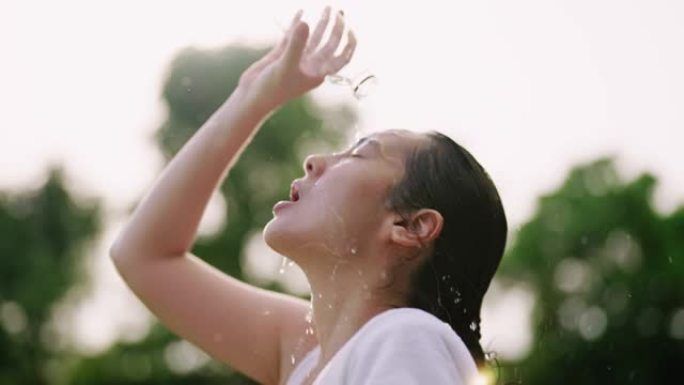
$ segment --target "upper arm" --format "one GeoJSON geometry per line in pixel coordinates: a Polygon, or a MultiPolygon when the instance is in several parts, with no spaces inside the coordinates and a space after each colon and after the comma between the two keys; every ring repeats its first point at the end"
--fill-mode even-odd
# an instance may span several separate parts
{"type": "Polygon", "coordinates": [[[252,286],[229,276],[190,253],[180,256],[138,259],[112,255],[117,269],[131,289],[154,314],[172,331],[233,368],[264,384],[276,384],[280,377],[283,348],[281,344],[283,331],[290,333],[303,323],[308,306],[307,302],[298,298],[252,286]]]}

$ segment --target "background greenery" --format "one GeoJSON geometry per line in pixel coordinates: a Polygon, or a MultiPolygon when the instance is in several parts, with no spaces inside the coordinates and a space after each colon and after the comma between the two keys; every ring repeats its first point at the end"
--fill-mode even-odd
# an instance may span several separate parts
{"type": "MultiPolygon", "coordinates": [[[[538,209],[512,238],[497,278],[506,285],[527,284],[536,297],[533,321],[534,341],[529,355],[520,362],[501,362],[501,379],[525,383],[640,384],[666,383],[684,359],[684,207],[665,217],[654,212],[651,202],[656,179],[647,174],[630,181],[621,180],[611,159],[602,159],[573,168],[561,186],[539,199],[538,209]]],[[[118,343],[96,356],[82,356],[60,344],[50,315],[71,288],[86,280],[86,252],[103,229],[104,212],[100,201],[79,199],[70,189],[58,165],[41,188],[21,193],[0,193],[0,384],[251,384],[250,380],[213,360],[193,368],[174,367],[168,357],[183,353],[184,342],[157,323],[139,343],[118,343]]],[[[322,109],[305,96],[284,106],[267,121],[220,188],[227,203],[227,226],[215,236],[198,238],[192,251],[232,276],[245,280],[239,260],[251,232],[260,229],[271,217],[271,204],[287,194],[290,181],[302,175],[301,161],[308,151],[339,147],[356,118],[347,106],[322,109]]],[[[163,91],[169,114],[154,138],[168,161],[232,91],[243,69],[265,52],[239,46],[209,51],[186,49],[172,63],[163,91]]],[[[276,283],[268,288],[283,291],[276,283]]]]}

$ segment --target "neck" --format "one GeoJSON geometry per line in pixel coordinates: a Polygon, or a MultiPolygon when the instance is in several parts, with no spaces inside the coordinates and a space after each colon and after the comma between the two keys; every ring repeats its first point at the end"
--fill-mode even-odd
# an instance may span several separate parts
{"type": "Polygon", "coordinates": [[[381,287],[382,280],[375,273],[356,267],[351,263],[341,263],[337,262],[325,275],[321,274],[308,274],[312,295],[312,318],[315,334],[321,348],[321,360],[327,362],[365,323],[376,315],[384,311],[401,306],[400,297],[391,290],[381,287]]]}

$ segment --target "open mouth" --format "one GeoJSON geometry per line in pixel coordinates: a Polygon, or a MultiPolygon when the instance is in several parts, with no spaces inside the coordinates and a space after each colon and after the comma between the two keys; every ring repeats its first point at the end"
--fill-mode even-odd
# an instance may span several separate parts
{"type": "Polygon", "coordinates": [[[296,202],[298,201],[300,197],[297,185],[294,182],[291,186],[290,195],[290,199],[292,202],[296,202]]]}

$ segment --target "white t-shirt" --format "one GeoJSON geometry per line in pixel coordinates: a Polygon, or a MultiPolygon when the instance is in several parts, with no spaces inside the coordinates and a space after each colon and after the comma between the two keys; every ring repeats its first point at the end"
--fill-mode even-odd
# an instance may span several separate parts
{"type": "MultiPolygon", "coordinates": [[[[449,385],[469,385],[474,383],[478,372],[475,362],[463,341],[446,323],[425,311],[413,308],[398,308],[385,311],[375,316],[360,328],[342,347],[332,358],[316,378],[314,385],[449,385]]],[[[317,363],[320,355],[320,346],[315,346],[294,369],[288,380],[286,385],[300,385],[302,381],[317,363]]]]}

